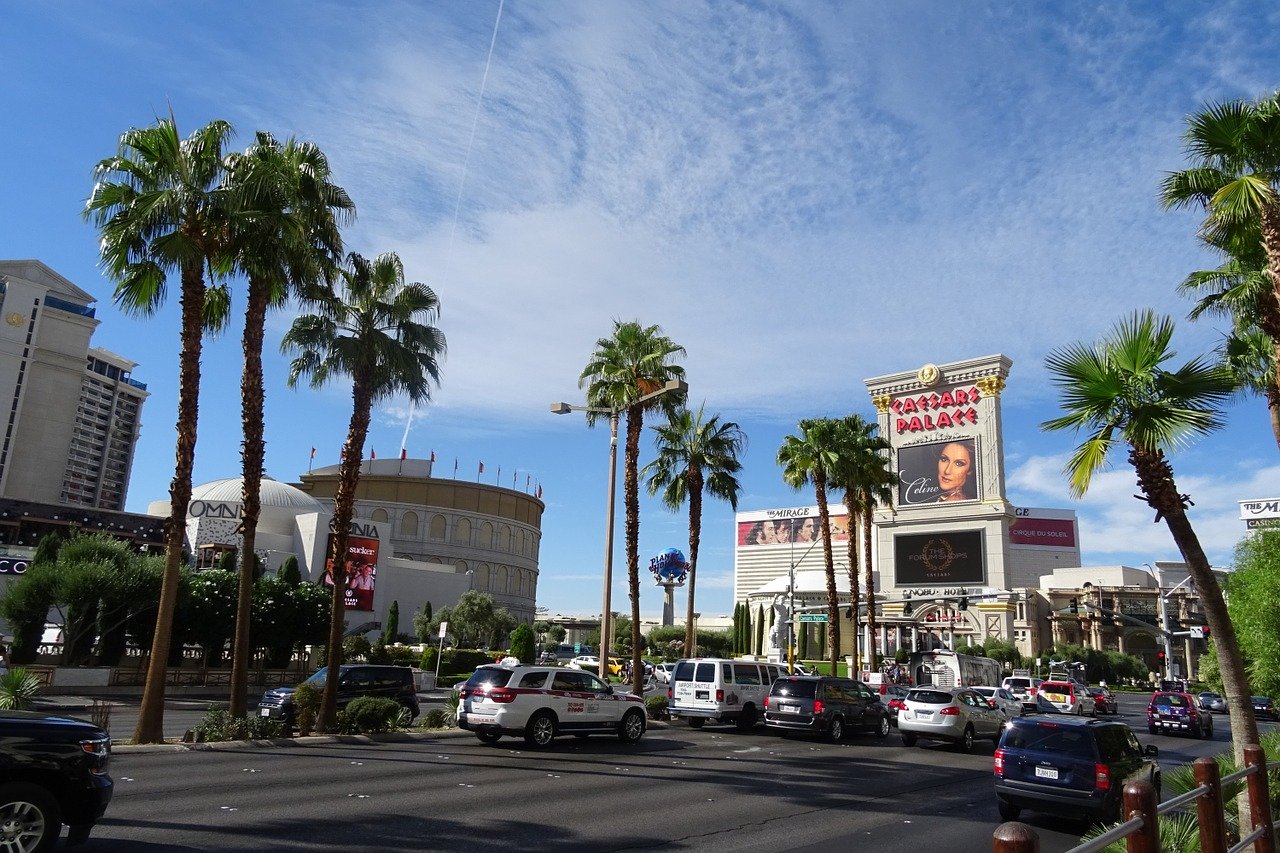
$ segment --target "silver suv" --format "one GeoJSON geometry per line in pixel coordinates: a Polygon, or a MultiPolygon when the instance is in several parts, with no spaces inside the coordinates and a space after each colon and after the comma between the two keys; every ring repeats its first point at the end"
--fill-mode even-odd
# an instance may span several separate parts
{"type": "Polygon", "coordinates": [[[504,735],[523,736],[529,745],[540,748],[549,745],[555,737],[566,735],[615,734],[624,743],[632,744],[640,740],[647,727],[643,699],[635,694],[618,692],[594,674],[570,668],[538,666],[494,665],[480,666],[460,689],[459,728],[473,732],[482,742],[493,743],[504,735]]]}
{"type": "Polygon", "coordinates": [[[898,725],[905,746],[914,746],[919,739],[947,741],[966,752],[972,751],[975,738],[987,738],[998,744],[1007,718],[1002,712],[990,706],[984,697],[971,688],[952,688],[927,686],[911,689],[899,714],[898,725]]]}

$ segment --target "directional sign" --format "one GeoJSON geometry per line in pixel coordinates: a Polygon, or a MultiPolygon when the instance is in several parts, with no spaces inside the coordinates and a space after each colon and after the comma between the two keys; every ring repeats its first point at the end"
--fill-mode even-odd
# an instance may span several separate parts
{"type": "Polygon", "coordinates": [[[827,622],[827,614],[823,613],[801,613],[796,616],[796,621],[803,623],[823,623],[827,622]]]}

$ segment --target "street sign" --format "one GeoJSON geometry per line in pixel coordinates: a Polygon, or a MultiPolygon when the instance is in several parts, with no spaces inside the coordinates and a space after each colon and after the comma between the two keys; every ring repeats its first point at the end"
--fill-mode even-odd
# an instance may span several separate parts
{"type": "Polygon", "coordinates": [[[1201,626],[1191,626],[1189,630],[1189,636],[1193,639],[1205,639],[1207,631],[1205,627],[1201,626]]]}
{"type": "Polygon", "coordinates": [[[796,615],[796,621],[803,623],[825,623],[828,619],[827,614],[823,613],[801,613],[796,615]]]}
{"type": "Polygon", "coordinates": [[[448,628],[448,622],[443,620],[440,624],[438,638],[443,639],[446,637],[448,628]]]}

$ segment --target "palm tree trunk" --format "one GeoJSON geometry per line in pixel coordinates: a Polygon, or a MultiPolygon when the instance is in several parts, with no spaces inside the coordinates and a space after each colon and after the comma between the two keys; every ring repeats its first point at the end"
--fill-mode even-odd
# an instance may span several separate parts
{"type": "MultiPolygon", "coordinates": [[[[852,488],[845,490],[843,503],[846,509],[846,525],[848,529],[847,548],[848,572],[850,584],[851,622],[853,635],[851,645],[853,659],[856,667],[859,660],[860,635],[858,610],[860,602],[859,585],[859,554],[855,523],[858,514],[854,499],[856,494],[852,488]]],[[[851,672],[849,678],[857,678],[857,673],[851,672]]]]}
{"type": "Polygon", "coordinates": [[[814,476],[816,499],[819,511],[827,591],[828,619],[827,636],[833,675],[837,674],[839,655],[839,618],[838,597],[836,587],[829,510],[826,491],[825,477],[820,470],[814,476]]]}
{"type": "Polygon", "coordinates": [[[204,290],[202,262],[185,266],[182,271],[180,375],[176,429],[175,471],[170,487],[170,513],[165,526],[165,563],[155,630],[149,658],[145,686],[133,739],[135,743],[163,743],[163,713],[168,661],[183,558],[187,512],[191,494],[198,419],[198,404],[203,325],[204,290]]]}
{"type": "Polygon", "coordinates": [[[353,409],[347,437],[341,452],[339,484],[335,497],[334,515],[330,527],[331,542],[328,556],[332,563],[333,595],[331,620],[327,653],[327,671],[317,728],[320,733],[336,729],[336,697],[343,654],[342,643],[345,624],[345,590],[347,545],[364,446],[371,417],[372,399],[372,380],[367,371],[353,377],[353,409]]]}
{"type": "Polygon", "coordinates": [[[264,452],[263,424],[264,402],[262,351],[268,296],[265,282],[251,280],[242,343],[244,362],[242,381],[242,425],[244,440],[242,451],[242,476],[241,561],[236,614],[229,712],[233,718],[246,715],[248,677],[251,655],[250,629],[252,592],[254,583],[256,531],[260,514],[260,494],[264,452]]]}
{"type": "MultiPolygon", "coordinates": [[[[1280,205],[1271,204],[1262,206],[1260,217],[1260,224],[1263,247],[1267,258],[1267,271],[1273,287],[1274,305],[1280,305],[1280,205]]],[[[1280,341],[1268,327],[1268,333],[1272,335],[1275,350],[1271,391],[1267,396],[1273,430],[1279,448],[1280,446],[1280,417],[1277,413],[1277,408],[1280,404],[1280,341]]]]}
{"type": "Polygon", "coordinates": [[[694,628],[696,568],[700,541],[700,528],[703,481],[701,469],[694,465],[687,474],[687,485],[689,500],[689,570],[687,584],[686,632],[684,653],[685,657],[693,657],[695,653],[695,635],[694,628]]]}
{"type": "MultiPolygon", "coordinates": [[[[643,410],[639,407],[633,407],[627,410],[627,430],[624,463],[625,535],[629,590],[631,603],[632,661],[632,691],[643,696],[643,669],[641,660],[640,592],[638,546],[639,511],[638,498],[638,468],[639,444],[643,422],[643,410]]],[[[605,663],[609,650],[604,650],[601,659],[602,674],[607,671],[605,663]]]]}
{"type": "Polygon", "coordinates": [[[878,670],[877,652],[876,647],[878,632],[875,609],[874,581],[872,559],[873,505],[875,500],[870,493],[863,493],[861,527],[862,534],[865,568],[865,586],[867,598],[867,618],[869,642],[867,650],[868,670],[874,672],[878,670]]]}

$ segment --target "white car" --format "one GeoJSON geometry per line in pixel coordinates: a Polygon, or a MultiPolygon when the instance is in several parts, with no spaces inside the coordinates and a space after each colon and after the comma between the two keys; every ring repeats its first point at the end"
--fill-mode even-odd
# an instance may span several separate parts
{"type": "Polygon", "coordinates": [[[567,665],[569,668],[580,669],[589,669],[594,671],[598,671],[599,665],[599,660],[597,656],[581,655],[572,659],[567,665]]]}
{"type": "Polygon", "coordinates": [[[644,700],[634,694],[616,691],[594,674],[570,668],[539,666],[514,666],[495,664],[479,667],[461,688],[458,726],[472,732],[483,742],[494,743],[503,735],[523,736],[530,746],[540,748],[549,745],[555,737],[566,735],[614,734],[624,743],[633,744],[640,740],[647,727],[644,700]]]}
{"type": "Polygon", "coordinates": [[[675,663],[659,663],[654,668],[654,676],[657,682],[663,684],[669,684],[671,675],[675,668],[675,663]]]}
{"type": "Polygon", "coordinates": [[[1002,687],[986,686],[976,686],[971,688],[995,704],[997,709],[1003,711],[1006,716],[1010,718],[1023,715],[1023,705],[1021,701],[1013,696],[1011,692],[1002,687]]]}

